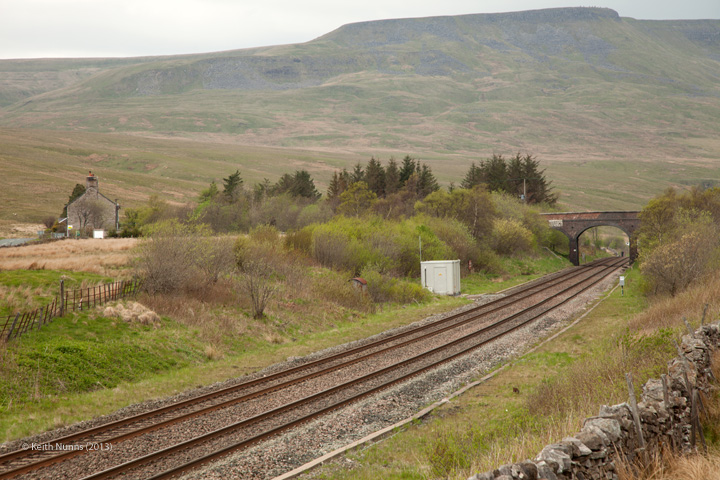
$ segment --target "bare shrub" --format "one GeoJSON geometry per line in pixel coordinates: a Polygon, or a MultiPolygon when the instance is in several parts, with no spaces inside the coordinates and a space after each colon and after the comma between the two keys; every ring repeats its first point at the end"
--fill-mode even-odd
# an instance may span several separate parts
{"type": "Polygon", "coordinates": [[[349,262],[349,255],[347,247],[348,241],[347,236],[340,232],[325,230],[314,232],[313,238],[312,249],[314,258],[322,265],[328,267],[341,268],[345,268],[349,262]]]}
{"type": "Polygon", "coordinates": [[[44,217],[42,222],[45,227],[49,229],[52,228],[57,220],[54,216],[48,216],[44,217]]]}
{"type": "Polygon", "coordinates": [[[192,247],[191,255],[195,265],[200,272],[203,280],[206,284],[216,284],[222,275],[232,270],[234,263],[233,247],[235,240],[233,237],[225,236],[220,237],[205,237],[197,238],[192,247]]]}
{"type": "Polygon", "coordinates": [[[184,234],[179,224],[170,224],[167,229],[159,229],[144,238],[140,245],[140,254],[137,267],[140,275],[143,279],[144,288],[151,293],[169,293],[176,292],[184,288],[188,274],[188,270],[191,265],[191,238],[184,234]]]}
{"type": "Polygon", "coordinates": [[[137,263],[138,274],[144,279],[144,286],[149,293],[163,293],[200,291],[217,282],[221,275],[230,271],[234,263],[233,250],[233,240],[229,237],[212,238],[207,227],[201,226],[186,226],[172,220],[153,225],[140,244],[140,253],[137,263]]]}
{"type": "Polygon", "coordinates": [[[673,296],[706,275],[711,265],[710,261],[716,253],[717,243],[716,232],[714,228],[700,228],[700,229],[688,231],[675,241],[661,244],[641,257],[641,270],[650,280],[653,293],[668,293],[673,296]]]}
{"type": "Polygon", "coordinates": [[[247,253],[239,268],[240,272],[238,283],[240,287],[249,297],[252,303],[253,313],[254,318],[263,318],[265,309],[271,297],[273,296],[277,289],[275,282],[276,271],[278,266],[277,261],[279,253],[277,248],[267,244],[253,244],[248,247],[247,253]]]}

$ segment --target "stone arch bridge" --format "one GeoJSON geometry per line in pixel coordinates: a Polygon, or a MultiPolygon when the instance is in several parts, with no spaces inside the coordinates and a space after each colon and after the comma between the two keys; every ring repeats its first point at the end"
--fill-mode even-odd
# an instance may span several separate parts
{"type": "Polygon", "coordinates": [[[541,215],[548,221],[551,228],[558,230],[565,234],[569,240],[569,259],[575,265],[579,265],[579,238],[582,233],[593,227],[610,226],[618,228],[628,235],[630,244],[629,257],[632,263],[637,257],[637,242],[634,234],[639,225],[639,211],[612,211],[608,212],[585,212],[547,213],[541,215]]]}

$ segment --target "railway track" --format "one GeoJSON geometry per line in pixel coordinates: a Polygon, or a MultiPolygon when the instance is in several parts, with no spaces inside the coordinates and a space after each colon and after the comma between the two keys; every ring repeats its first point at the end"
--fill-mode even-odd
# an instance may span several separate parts
{"type": "Polygon", "coordinates": [[[524,326],[570,300],[603,279],[607,274],[626,264],[626,259],[605,259],[588,265],[567,270],[512,290],[504,297],[451,316],[401,331],[328,356],[210,393],[40,444],[30,451],[19,450],[0,456],[0,479],[27,476],[49,478],[110,478],[121,475],[125,478],[168,478],[253,444],[434,368],[524,326]],[[171,431],[179,425],[190,434],[171,438],[167,445],[160,442],[145,455],[115,453],[132,438],[146,436],[156,431],[171,431]],[[213,415],[227,418],[219,428],[200,428],[196,422],[213,415]],[[99,446],[101,450],[84,448],[58,451],[56,445],[84,445],[99,446]]]}

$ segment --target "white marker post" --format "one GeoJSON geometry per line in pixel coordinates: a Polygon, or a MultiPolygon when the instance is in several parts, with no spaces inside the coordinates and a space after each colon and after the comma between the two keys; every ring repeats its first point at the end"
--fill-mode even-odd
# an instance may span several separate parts
{"type": "Polygon", "coordinates": [[[619,284],[621,287],[621,296],[624,296],[625,276],[620,276],[619,279],[619,284]]]}

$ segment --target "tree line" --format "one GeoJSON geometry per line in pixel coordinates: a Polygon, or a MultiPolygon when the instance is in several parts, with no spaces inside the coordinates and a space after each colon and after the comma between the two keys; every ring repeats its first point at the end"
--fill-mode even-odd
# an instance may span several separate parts
{"type": "MultiPolygon", "coordinates": [[[[476,187],[489,192],[507,193],[520,198],[525,193],[524,201],[528,204],[554,204],[558,199],[535,156],[518,154],[508,160],[499,154],[471,165],[459,186],[452,183],[444,191],[440,186],[430,166],[407,154],[400,162],[391,156],[385,163],[374,157],[364,164],[359,162],[351,169],[338,170],[333,173],[324,196],[318,190],[310,173],[303,169],[284,174],[274,183],[266,179],[251,186],[246,185],[239,169],[218,181],[213,181],[199,193],[196,205],[172,206],[154,194],[143,207],[126,209],[120,236],[140,236],[142,227],[164,219],[176,218],[197,224],[206,224],[215,232],[247,231],[259,225],[272,225],[283,231],[300,228],[308,224],[327,221],[335,215],[358,216],[373,214],[386,219],[408,218],[416,213],[416,202],[421,202],[433,195],[429,202],[436,206],[442,195],[450,195],[454,190],[471,190],[476,187]]],[[[83,186],[77,185],[70,199],[82,193],[83,186]]]]}

